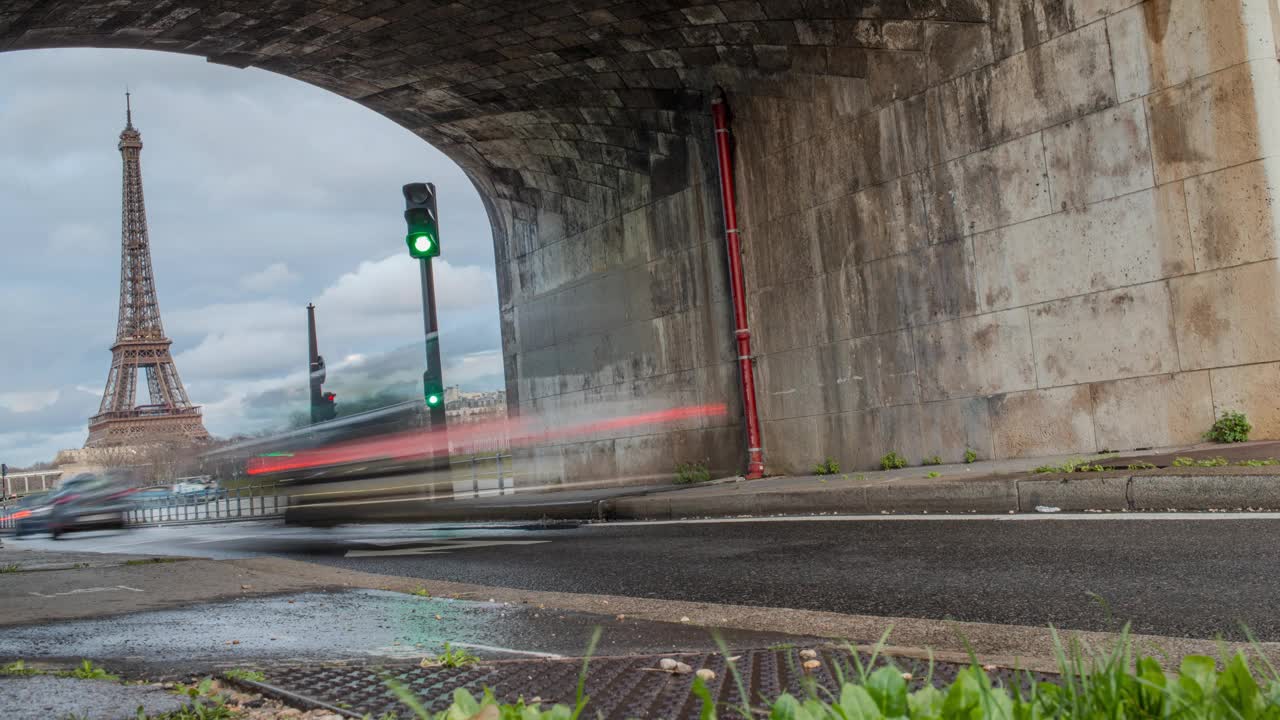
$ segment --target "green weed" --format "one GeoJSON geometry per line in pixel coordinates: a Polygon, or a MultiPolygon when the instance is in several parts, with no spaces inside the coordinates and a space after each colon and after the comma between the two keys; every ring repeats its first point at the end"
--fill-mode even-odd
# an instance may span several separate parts
{"type": "Polygon", "coordinates": [[[931,478],[935,478],[940,477],[941,473],[940,473],[936,471],[929,471],[931,472],[927,473],[926,477],[931,478]]]}
{"type": "Polygon", "coordinates": [[[971,464],[977,460],[977,454],[974,450],[966,448],[964,455],[964,463],[971,464]]]}
{"type": "Polygon", "coordinates": [[[15,573],[22,572],[21,564],[17,563],[11,563],[0,567],[0,573],[15,573]]]}
{"type": "Polygon", "coordinates": [[[177,683],[173,691],[174,694],[183,695],[195,699],[212,696],[214,683],[213,678],[207,677],[195,685],[187,685],[183,683],[177,683]]]}
{"type": "Polygon", "coordinates": [[[1247,440],[1252,427],[1244,414],[1239,412],[1224,412],[1204,435],[1205,440],[1222,443],[1232,443],[1243,442],[1247,440]]]}
{"type": "Polygon", "coordinates": [[[235,668],[223,672],[224,676],[230,679],[235,680],[257,682],[265,682],[265,675],[261,671],[251,669],[235,668]]]}
{"type": "Polygon", "coordinates": [[[675,478],[675,482],[679,484],[691,484],[709,481],[712,478],[709,470],[704,463],[682,463],[676,466],[675,478]]]}
{"type": "Polygon", "coordinates": [[[1154,469],[1158,466],[1148,462],[1139,462],[1128,465],[1128,470],[1143,470],[1154,469]]]}
{"type": "Polygon", "coordinates": [[[921,462],[921,466],[935,466],[943,464],[941,457],[937,454],[924,458],[921,462]]]}
{"type": "Polygon", "coordinates": [[[1055,473],[1064,474],[1086,472],[1100,472],[1108,469],[1102,465],[1091,462],[1083,458],[1073,458],[1066,461],[1061,465],[1045,465],[1035,468],[1034,473],[1040,474],[1045,473],[1055,473]]]}
{"type": "Polygon", "coordinates": [[[411,594],[420,597],[430,598],[431,594],[426,588],[420,586],[411,592],[411,594]]]}
{"type": "Polygon", "coordinates": [[[27,666],[24,660],[19,659],[0,667],[0,676],[29,676],[43,674],[41,670],[27,666]]]}
{"type": "Polygon", "coordinates": [[[445,643],[443,653],[433,658],[424,658],[421,664],[425,667],[463,668],[478,664],[481,659],[464,648],[453,649],[449,643],[445,643]]]}
{"type": "Polygon", "coordinates": [[[832,458],[828,457],[821,463],[816,464],[813,469],[815,475],[833,475],[840,473],[840,466],[838,462],[832,458]]]}
{"type": "Polygon", "coordinates": [[[908,464],[906,458],[900,455],[895,451],[891,451],[881,458],[880,463],[882,470],[899,469],[906,467],[908,464]]]}
{"type": "Polygon", "coordinates": [[[1198,459],[1187,457],[1176,457],[1171,465],[1174,467],[1198,467],[1203,468],[1228,466],[1230,464],[1225,457],[1219,457],[1198,459]]]}
{"type": "Polygon", "coordinates": [[[191,704],[180,709],[147,716],[143,707],[138,707],[137,720],[232,720],[239,715],[220,701],[213,701],[197,700],[191,704]]]}
{"type": "Polygon", "coordinates": [[[57,673],[61,676],[82,679],[102,680],[115,681],[119,680],[118,676],[110,673],[103,668],[96,666],[88,659],[83,659],[80,665],[73,670],[57,673]]]}
{"type": "Polygon", "coordinates": [[[1280,464],[1280,460],[1273,458],[1267,458],[1265,459],[1254,459],[1239,461],[1235,463],[1237,466],[1248,467],[1259,467],[1276,465],[1280,464]]]}

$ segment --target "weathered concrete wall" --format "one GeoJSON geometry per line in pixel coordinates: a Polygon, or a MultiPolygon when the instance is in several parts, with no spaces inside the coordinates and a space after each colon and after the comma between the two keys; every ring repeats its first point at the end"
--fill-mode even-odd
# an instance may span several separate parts
{"type": "Polygon", "coordinates": [[[967,447],[987,458],[1168,445],[1196,441],[1220,411],[1244,410],[1262,437],[1280,437],[1280,269],[1277,265],[1276,130],[1280,130],[1274,21],[1280,12],[1272,0],[996,0],[968,5],[972,15],[891,23],[867,20],[860,49],[790,54],[815,73],[810,81],[738,98],[740,178],[748,193],[744,215],[753,329],[761,344],[761,396],[770,466],[774,471],[802,471],[827,455],[850,467],[871,467],[891,449],[916,462],[933,454],[959,461],[967,447]]]}
{"type": "Polygon", "coordinates": [[[78,45],[149,48],[199,54],[219,63],[266,68],[333,90],[399,122],[456,159],[481,190],[494,230],[509,403],[554,430],[585,420],[704,403],[727,403],[728,415],[557,438],[530,452],[529,465],[548,483],[667,476],[677,462],[703,460],[720,472],[740,469],[744,454],[708,100],[716,85],[726,89],[734,115],[750,315],[756,342],[767,462],[772,471],[801,471],[828,454],[849,467],[868,467],[891,448],[909,457],[1014,456],[1194,441],[1219,410],[1243,409],[1266,436],[1280,436],[1280,258],[1274,202],[1280,109],[1273,0],[618,0],[390,0],[359,2],[0,0],[0,50],[78,45]]]}

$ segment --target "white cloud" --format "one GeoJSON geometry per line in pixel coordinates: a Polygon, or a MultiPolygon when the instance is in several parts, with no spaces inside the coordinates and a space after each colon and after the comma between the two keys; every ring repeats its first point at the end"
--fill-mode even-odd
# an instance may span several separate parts
{"type": "Polygon", "coordinates": [[[286,263],[278,262],[270,265],[258,272],[247,275],[242,278],[240,283],[242,288],[249,291],[263,293],[281,290],[285,286],[295,283],[300,279],[299,275],[290,270],[286,263]]]}

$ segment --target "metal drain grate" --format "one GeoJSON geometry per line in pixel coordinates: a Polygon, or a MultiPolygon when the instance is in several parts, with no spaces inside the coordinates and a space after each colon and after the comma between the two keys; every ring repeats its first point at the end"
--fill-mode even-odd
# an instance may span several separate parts
{"type": "MultiPolygon", "coordinates": [[[[454,689],[463,688],[478,696],[488,687],[502,702],[540,698],[543,705],[558,703],[573,705],[582,660],[518,660],[492,662],[461,669],[423,668],[416,665],[281,668],[268,672],[266,691],[277,690],[289,695],[345,710],[351,717],[399,712],[402,719],[412,716],[386,686],[386,679],[393,678],[412,689],[429,711],[442,711],[450,705],[454,689]]],[[[717,653],[592,659],[584,685],[590,700],[587,710],[590,717],[650,719],[698,718],[700,703],[691,693],[694,674],[675,675],[655,670],[661,657],[677,657],[695,670],[709,667],[717,677],[707,684],[724,717],[736,717],[732,710],[741,700],[736,684],[726,671],[726,659],[717,653]]],[[[734,660],[754,705],[788,692],[802,696],[808,682],[830,691],[837,690],[837,666],[847,678],[855,675],[850,652],[842,649],[818,649],[821,667],[806,674],[797,648],[745,651],[734,660]]],[[[930,671],[927,662],[894,658],[895,666],[914,675],[911,684],[919,688],[930,671]]],[[[932,671],[934,684],[946,684],[955,678],[962,665],[936,662],[932,671]]],[[[1005,684],[1024,684],[1025,676],[1000,668],[989,673],[994,681],[1005,684]]],[[[1032,673],[1035,682],[1052,678],[1046,674],[1032,673]]]]}

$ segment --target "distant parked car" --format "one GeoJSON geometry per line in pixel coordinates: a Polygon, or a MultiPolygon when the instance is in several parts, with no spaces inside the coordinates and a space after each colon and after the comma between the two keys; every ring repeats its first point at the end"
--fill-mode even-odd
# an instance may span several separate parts
{"type": "Polygon", "coordinates": [[[23,497],[13,506],[5,516],[5,520],[12,520],[14,524],[15,536],[19,537],[43,531],[47,517],[52,508],[49,504],[52,493],[47,491],[29,494],[23,497]]]}
{"type": "Polygon", "coordinates": [[[55,539],[64,533],[74,531],[125,527],[127,513],[131,508],[131,496],[136,489],[125,485],[120,481],[101,475],[85,473],[64,481],[50,503],[51,509],[47,517],[47,529],[55,539]]]}

